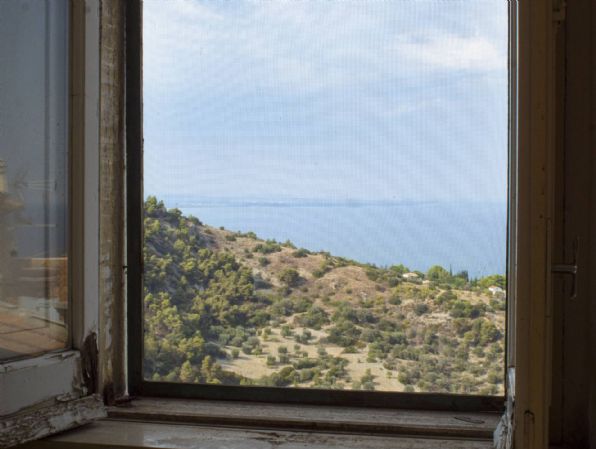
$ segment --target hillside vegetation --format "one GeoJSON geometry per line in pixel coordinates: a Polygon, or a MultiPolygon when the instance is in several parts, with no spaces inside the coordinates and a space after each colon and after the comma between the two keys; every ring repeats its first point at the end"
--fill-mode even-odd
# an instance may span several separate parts
{"type": "Polygon", "coordinates": [[[503,394],[505,299],[497,287],[504,288],[505,277],[497,275],[471,280],[465,272],[452,274],[438,265],[424,273],[413,273],[402,265],[381,268],[321,252],[311,252],[292,244],[260,239],[253,233],[239,233],[208,226],[150,197],[145,203],[145,353],[144,376],[150,380],[238,385],[288,386],[371,390],[503,394]]]}

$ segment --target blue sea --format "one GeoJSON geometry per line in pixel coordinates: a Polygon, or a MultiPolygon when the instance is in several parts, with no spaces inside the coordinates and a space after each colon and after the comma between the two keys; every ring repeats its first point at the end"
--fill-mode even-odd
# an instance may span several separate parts
{"type": "Polygon", "coordinates": [[[249,199],[206,199],[190,197],[168,197],[164,198],[167,207],[178,207],[186,214],[192,214],[208,225],[244,232],[253,231],[262,239],[290,240],[296,245],[313,251],[324,250],[336,255],[380,266],[388,266],[402,263],[412,270],[426,271],[430,266],[438,264],[454,271],[467,270],[472,277],[506,273],[506,203],[490,202],[352,201],[249,199]]]}

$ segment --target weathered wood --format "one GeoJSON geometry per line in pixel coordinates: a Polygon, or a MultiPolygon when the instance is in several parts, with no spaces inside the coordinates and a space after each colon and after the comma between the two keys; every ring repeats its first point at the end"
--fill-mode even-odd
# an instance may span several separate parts
{"type": "Polygon", "coordinates": [[[520,449],[541,449],[548,446],[548,413],[550,402],[550,382],[552,338],[552,300],[550,288],[550,275],[552,232],[553,190],[554,109],[554,27],[552,2],[516,2],[518,11],[517,69],[518,91],[513,93],[517,101],[517,129],[512,130],[517,140],[514,155],[516,169],[514,173],[516,198],[512,205],[517,210],[514,230],[516,246],[509,265],[515,270],[514,289],[511,299],[514,312],[509,315],[508,325],[513,327],[513,350],[508,358],[508,366],[515,366],[515,381],[514,446],[520,449]]]}
{"type": "Polygon", "coordinates": [[[100,24],[100,99],[99,144],[100,148],[99,169],[99,312],[99,359],[100,373],[99,378],[100,388],[108,402],[123,393],[125,388],[124,359],[123,251],[124,207],[124,188],[123,184],[124,166],[124,2],[117,0],[103,0],[101,4],[100,24]]]}
{"type": "Polygon", "coordinates": [[[128,390],[131,395],[138,395],[143,381],[143,373],[142,362],[144,349],[143,296],[143,214],[143,134],[142,69],[142,6],[140,0],[129,0],[126,4],[126,126],[126,211],[126,227],[127,237],[126,241],[127,281],[127,325],[128,361],[127,370],[128,390]]]}
{"type": "Polygon", "coordinates": [[[142,398],[134,401],[126,407],[113,407],[109,409],[109,417],[130,420],[172,422],[192,424],[204,424],[260,427],[377,434],[421,435],[429,436],[491,439],[501,416],[495,413],[472,413],[419,411],[359,408],[355,407],[259,404],[229,401],[213,401],[142,398]]]}
{"type": "Polygon", "coordinates": [[[5,448],[31,441],[59,432],[79,426],[106,416],[106,411],[100,396],[95,395],[80,399],[63,402],[54,401],[50,404],[33,408],[21,413],[5,417],[0,422],[0,448],[5,448]]]}
{"type": "Polygon", "coordinates": [[[97,392],[98,359],[97,338],[96,334],[92,332],[85,340],[81,352],[81,361],[82,381],[85,386],[87,394],[96,394],[97,392]]]}
{"type": "Polygon", "coordinates": [[[144,423],[104,420],[94,424],[23,447],[22,449],[49,449],[58,448],[63,449],[78,448],[82,449],[125,448],[211,449],[219,448],[234,449],[356,449],[492,449],[491,441],[481,441],[454,439],[439,439],[337,434],[312,432],[298,432],[263,430],[253,430],[165,424],[144,423]]]}

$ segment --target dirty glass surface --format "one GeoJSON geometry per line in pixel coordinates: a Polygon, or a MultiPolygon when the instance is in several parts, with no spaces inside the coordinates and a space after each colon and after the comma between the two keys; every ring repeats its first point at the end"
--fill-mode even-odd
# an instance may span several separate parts
{"type": "Polygon", "coordinates": [[[0,6],[0,360],[18,358],[64,348],[68,345],[68,229],[67,221],[68,199],[68,0],[51,1],[3,0],[0,6]]]}

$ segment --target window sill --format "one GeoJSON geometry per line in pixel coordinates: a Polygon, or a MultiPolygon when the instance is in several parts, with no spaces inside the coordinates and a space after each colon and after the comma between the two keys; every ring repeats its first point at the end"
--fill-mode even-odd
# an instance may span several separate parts
{"type": "Polygon", "coordinates": [[[499,413],[483,413],[382,409],[356,407],[301,405],[182,399],[139,398],[124,406],[110,408],[107,413],[110,418],[127,420],[169,422],[169,423],[289,429],[303,430],[379,434],[419,435],[441,437],[455,437],[491,439],[500,418],[499,413]]]}
{"type": "Polygon", "coordinates": [[[470,413],[376,409],[365,408],[242,403],[243,402],[141,398],[124,407],[114,407],[109,410],[108,419],[31,444],[26,449],[80,448],[97,449],[118,447],[123,448],[164,448],[177,449],[198,448],[256,449],[274,447],[282,449],[306,448],[327,449],[335,448],[348,449],[440,449],[492,449],[492,435],[500,417],[497,413],[470,413]]]}
{"type": "Polygon", "coordinates": [[[144,449],[267,449],[273,448],[282,449],[463,449],[493,449],[492,440],[474,440],[455,438],[431,438],[399,436],[353,434],[236,428],[226,427],[138,422],[121,421],[108,419],[99,421],[78,429],[22,446],[20,449],[144,449]]]}

